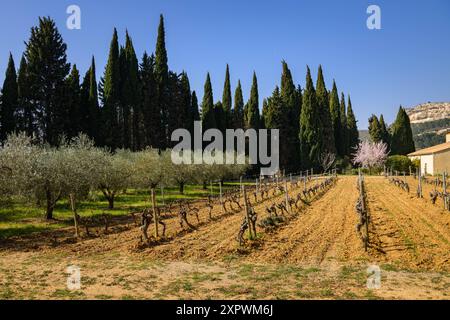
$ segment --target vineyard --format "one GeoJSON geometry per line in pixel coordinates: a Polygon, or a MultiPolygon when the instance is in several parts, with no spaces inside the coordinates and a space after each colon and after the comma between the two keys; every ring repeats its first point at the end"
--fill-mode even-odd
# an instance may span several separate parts
{"type": "Polygon", "coordinates": [[[442,185],[423,183],[423,198],[417,198],[418,181],[413,177],[392,177],[317,175],[303,175],[243,183],[202,200],[180,200],[149,208],[118,217],[105,215],[92,219],[80,219],[80,239],[74,240],[72,228],[9,239],[0,244],[0,269],[8,276],[0,280],[3,288],[2,295],[8,297],[26,297],[40,292],[49,297],[78,298],[93,297],[92,292],[108,292],[103,298],[139,297],[156,298],[204,297],[273,298],[282,291],[288,297],[342,298],[365,297],[378,294],[382,297],[444,297],[449,293],[450,251],[450,215],[439,200],[424,196],[436,190],[443,192],[442,185]],[[86,296],[64,291],[64,281],[66,264],[79,264],[84,271],[86,296]],[[390,284],[376,293],[365,289],[364,271],[370,263],[386,268],[385,281],[390,284]],[[31,276],[46,273],[40,284],[30,282],[31,276]],[[411,283],[429,288],[425,291],[417,290],[411,283]],[[295,289],[300,281],[306,287],[301,290],[295,289]],[[322,286],[329,288],[330,296],[323,291],[322,286]],[[275,291],[267,290],[269,282],[275,291]]]}

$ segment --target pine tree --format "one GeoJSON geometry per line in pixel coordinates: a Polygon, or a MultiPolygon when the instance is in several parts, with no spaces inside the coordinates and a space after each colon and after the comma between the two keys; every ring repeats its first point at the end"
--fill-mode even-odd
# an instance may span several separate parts
{"type": "Polygon", "coordinates": [[[256,73],[254,71],[253,78],[253,82],[250,95],[250,98],[248,102],[247,113],[247,119],[246,128],[259,129],[260,119],[259,104],[259,100],[258,85],[256,73]]]}
{"type": "Polygon", "coordinates": [[[406,112],[404,108],[400,106],[400,108],[395,122],[392,127],[392,142],[391,147],[393,155],[406,155],[415,151],[415,146],[414,144],[412,131],[409,117],[406,112]]]}
{"type": "Polygon", "coordinates": [[[18,73],[17,81],[18,87],[18,110],[17,117],[18,131],[25,132],[28,136],[32,136],[36,129],[35,127],[36,115],[31,102],[30,81],[29,82],[28,65],[25,57],[23,54],[21,61],[18,73]]]}
{"type": "Polygon", "coordinates": [[[326,87],[323,75],[322,66],[319,66],[317,82],[316,87],[316,92],[317,100],[319,111],[319,124],[321,128],[322,146],[322,152],[327,153],[336,154],[336,145],[332,122],[331,118],[330,107],[330,99],[326,87]]]}
{"type": "Polygon", "coordinates": [[[340,106],[338,92],[335,80],[333,82],[333,87],[330,96],[330,110],[332,126],[334,133],[334,137],[336,148],[337,154],[341,157],[345,156],[343,151],[341,142],[342,140],[342,130],[340,106]]]}
{"type": "Polygon", "coordinates": [[[168,122],[169,94],[168,89],[169,81],[169,73],[168,60],[165,39],[165,34],[164,19],[163,15],[160,15],[160,19],[155,55],[155,65],[154,69],[157,91],[157,106],[160,111],[162,127],[160,129],[162,131],[158,138],[159,138],[158,148],[165,149],[169,142],[170,137],[168,137],[168,122]]]}
{"type": "Polygon", "coordinates": [[[243,129],[245,128],[244,115],[244,103],[242,89],[240,80],[239,79],[235,92],[234,99],[233,120],[233,129],[243,129]]]}
{"type": "Polygon", "coordinates": [[[202,121],[203,131],[205,131],[212,128],[216,128],[217,126],[216,122],[214,109],[213,94],[210,76],[208,72],[204,88],[204,93],[202,105],[202,121]]]}
{"type": "Polygon", "coordinates": [[[379,120],[380,127],[381,131],[381,139],[390,149],[391,139],[390,134],[384,119],[384,117],[381,113],[379,120]]]}
{"type": "Polygon", "coordinates": [[[309,67],[307,68],[306,87],[303,96],[302,110],[300,120],[300,141],[301,161],[303,168],[307,169],[312,167],[316,168],[319,166],[318,161],[320,154],[320,139],[319,135],[320,133],[318,129],[319,113],[316,97],[316,93],[314,87],[309,67]]]}
{"type": "Polygon", "coordinates": [[[357,121],[354,113],[350,96],[348,98],[347,114],[348,144],[349,153],[347,154],[350,156],[355,152],[357,147],[359,143],[359,133],[357,125],[357,121]]]}
{"type": "Polygon", "coordinates": [[[15,121],[15,115],[18,110],[18,92],[17,77],[14,60],[13,59],[12,54],[10,54],[8,64],[2,89],[0,112],[0,143],[6,139],[8,134],[13,133],[17,129],[15,121]]]}
{"type": "Polygon", "coordinates": [[[232,111],[232,100],[231,91],[230,76],[229,65],[227,65],[226,70],[226,74],[223,93],[222,102],[225,120],[225,129],[232,128],[232,115],[231,117],[232,111]]]}
{"type": "Polygon", "coordinates": [[[32,105],[37,117],[35,133],[43,140],[53,144],[58,143],[59,139],[58,135],[55,131],[57,124],[55,114],[65,103],[63,97],[65,79],[70,71],[70,65],[67,61],[67,57],[66,53],[67,47],[53,20],[48,17],[43,18],[39,18],[39,26],[31,28],[31,37],[26,44],[25,56],[28,63],[29,89],[32,105]]]}
{"type": "Polygon", "coordinates": [[[382,130],[378,117],[374,115],[372,115],[369,119],[369,134],[372,142],[378,143],[383,141],[383,137],[382,130]]]}
{"type": "MultiPolygon", "coordinates": [[[[268,129],[281,129],[285,124],[286,114],[284,108],[284,103],[278,86],[277,85],[272,94],[272,96],[264,100],[263,107],[263,111],[264,127],[268,129]]],[[[280,154],[282,153],[280,149],[280,154]]]]}
{"type": "Polygon", "coordinates": [[[106,146],[115,149],[121,147],[119,119],[118,111],[120,106],[120,72],[119,49],[117,30],[114,29],[113,37],[111,42],[109,56],[105,71],[104,76],[101,82],[101,89],[103,106],[102,111],[102,123],[103,125],[101,129],[102,135],[102,143],[106,146]]]}
{"type": "Polygon", "coordinates": [[[340,109],[341,127],[341,139],[340,143],[341,147],[341,155],[344,157],[348,155],[349,153],[348,131],[347,124],[346,105],[345,96],[343,92],[341,95],[340,109]]]}

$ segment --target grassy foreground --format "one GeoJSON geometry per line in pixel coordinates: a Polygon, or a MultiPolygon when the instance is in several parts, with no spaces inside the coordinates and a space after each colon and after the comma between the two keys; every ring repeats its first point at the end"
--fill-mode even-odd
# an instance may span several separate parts
{"type": "MultiPolygon", "coordinates": [[[[37,232],[43,232],[67,227],[73,225],[73,217],[68,200],[64,199],[57,203],[54,212],[54,221],[48,221],[44,219],[44,209],[35,205],[31,205],[20,199],[4,199],[0,198],[0,240],[18,236],[22,236],[37,232]]],[[[92,195],[90,200],[83,201],[78,204],[78,213],[82,216],[91,216],[106,213],[117,216],[127,215],[130,211],[138,211],[150,206],[150,200],[149,191],[141,190],[129,189],[126,193],[120,194],[116,197],[114,210],[108,210],[108,202],[100,191],[92,195]]],[[[211,192],[210,185],[205,191],[201,185],[190,185],[185,187],[184,194],[180,193],[178,188],[174,187],[164,189],[164,198],[160,189],[156,189],[157,193],[156,199],[159,206],[169,202],[183,199],[188,200],[198,200],[207,197],[211,192]]],[[[224,185],[224,191],[235,188],[238,184],[228,183],[224,185]]],[[[217,184],[213,186],[213,194],[218,195],[220,191],[217,184]]]]}

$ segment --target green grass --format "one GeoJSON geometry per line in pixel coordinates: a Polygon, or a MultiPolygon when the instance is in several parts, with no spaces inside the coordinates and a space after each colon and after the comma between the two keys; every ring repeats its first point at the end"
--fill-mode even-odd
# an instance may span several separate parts
{"type": "MultiPolygon", "coordinates": [[[[55,221],[46,221],[44,218],[44,208],[35,205],[31,205],[20,199],[0,199],[0,240],[18,236],[22,236],[34,233],[55,230],[73,225],[72,214],[68,200],[64,199],[57,203],[54,212],[55,221]]],[[[114,210],[108,210],[108,202],[100,192],[93,194],[90,200],[82,201],[77,204],[78,213],[82,216],[89,216],[107,213],[116,216],[121,216],[126,215],[132,210],[136,211],[141,210],[149,206],[149,191],[145,190],[134,190],[130,189],[124,194],[119,194],[116,198],[114,210]]],[[[199,185],[191,185],[185,187],[184,194],[180,193],[178,188],[174,187],[164,189],[164,201],[161,192],[158,188],[156,199],[158,205],[182,199],[193,200],[203,199],[209,195],[211,191],[210,186],[205,190],[199,185]]],[[[225,184],[223,191],[236,188],[237,184],[225,184]]],[[[213,195],[219,195],[219,186],[214,184],[213,189],[213,195]]]]}

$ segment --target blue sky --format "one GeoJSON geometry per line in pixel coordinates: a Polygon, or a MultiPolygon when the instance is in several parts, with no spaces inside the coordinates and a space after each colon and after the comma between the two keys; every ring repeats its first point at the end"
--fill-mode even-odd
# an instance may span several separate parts
{"type": "Polygon", "coordinates": [[[450,101],[450,0],[413,1],[347,0],[343,1],[283,0],[272,1],[242,0],[213,1],[209,0],[95,0],[39,0],[4,0],[0,14],[0,79],[3,81],[9,50],[18,63],[31,27],[37,23],[38,16],[50,16],[54,18],[68,46],[68,58],[85,73],[92,55],[96,56],[99,77],[104,69],[113,28],[117,27],[122,42],[126,28],[130,32],[139,57],[145,51],[154,52],[159,15],[163,13],[166,20],[167,44],[170,68],[176,71],[186,70],[190,77],[192,89],[196,90],[201,99],[206,72],[211,72],[215,100],[221,99],[226,63],[230,64],[233,89],[241,78],[246,100],[249,95],[253,70],[257,71],[261,97],[268,97],[280,80],[281,60],[285,59],[291,68],[295,82],[304,85],[306,65],[310,66],[315,77],[319,63],[323,65],[326,81],[330,89],[334,77],[340,91],[351,94],[353,105],[361,128],[366,128],[369,115],[383,113],[389,122],[394,120],[399,105],[410,106],[429,101],[450,101]],[[82,12],[82,30],[68,30],[66,26],[66,8],[72,4],[80,5],[82,12]],[[380,5],[382,14],[382,30],[368,31],[366,9],[371,4],[380,5]]]}

